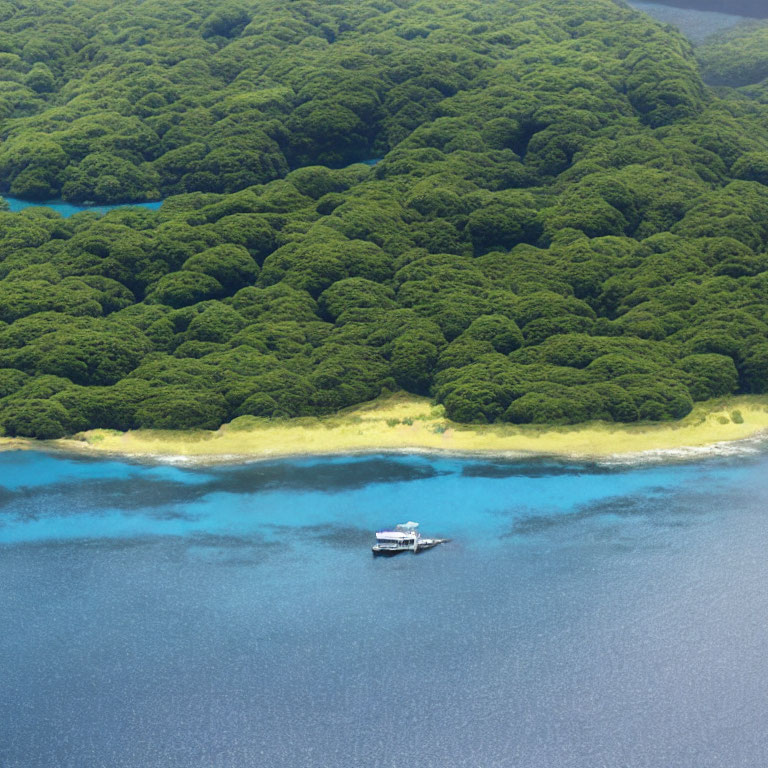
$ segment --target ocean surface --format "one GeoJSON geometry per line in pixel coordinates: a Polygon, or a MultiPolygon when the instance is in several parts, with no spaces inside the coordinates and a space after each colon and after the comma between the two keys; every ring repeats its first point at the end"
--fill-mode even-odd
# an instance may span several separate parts
{"type": "Polygon", "coordinates": [[[6,768],[423,768],[764,768],[768,763],[768,621],[768,451],[755,447],[752,453],[634,465],[571,464],[549,460],[497,461],[419,456],[367,456],[210,467],[88,459],[36,452],[0,452],[0,766],[6,768]],[[452,542],[422,554],[372,558],[373,530],[407,520],[419,520],[425,533],[451,537],[452,542]]]}
{"type": "Polygon", "coordinates": [[[756,20],[730,13],[679,8],[655,2],[646,2],[642,0],[626,0],[628,5],[644,12],[662,22],[678,27],[682,33],[694,43],[698,43],[710,36],[737,24],[748,22],[756,23],[756,20]]]}

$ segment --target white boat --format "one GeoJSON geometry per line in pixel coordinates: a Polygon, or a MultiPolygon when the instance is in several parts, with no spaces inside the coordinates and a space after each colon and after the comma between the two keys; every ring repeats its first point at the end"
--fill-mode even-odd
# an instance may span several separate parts
{"type": "Polygon", "coordinates": [[[376,543],[372,547],[373,555],[393,555],[408,551],[415,553],[432,548],[449,540],[448,539],[430,538],[423,537],[417,530],[419,523],[410,521],[406,523],[397,525],[394,529],[381,530],[376,532],[376,543]]]}

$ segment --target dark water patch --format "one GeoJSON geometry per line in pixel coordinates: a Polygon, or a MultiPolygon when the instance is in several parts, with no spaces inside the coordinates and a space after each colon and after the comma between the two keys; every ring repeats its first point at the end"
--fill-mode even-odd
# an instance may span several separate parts
{"type": "Polygon", "coordinates": [[[79,558],[83,552],[98,553],[108,555],[127,550],[154,549],[161,548],[166,540],[155,536],[143,536],[139,535],[131,538],[111,536],[58,539],[32,540],[20,542],[10,542],[0,541],[0,547],[3,551],[5,557],[11,557],[14,552],[23,554],[36,552],[59,559],[68,557],[79,558]]]}
{"type": "Polygon", "coordinates": [[[0,508],[7,504],[8,504],[17,499],[18,495],[16,492],[7,489],[0,485],[0,508]]]}
{"type": "Polygon", "coordinates": [[[662,528],[674,527],[679,528],[690,527],[703,517],[712,514],[713,507],[717,508],[717,496],[712,494],[676,494],[672,488],[654,487],[646,489],[643,494],[631,495],[618,495],[578,506],[572,511],[564,514],[528,514],[515,521],[510,529],[502,534],[503,538],[538,535],[575,526],[584,528],[584,524],[591,521],[609,522],[616,519],[641,519],[651,526],[662,528]]]}
{"type": "Polygon", "coordinates": [[[59,461],[73,464],[75,469],[67,476],[53,475],[51,483],[31,486],[23,485],[13,489],[0,486],[0,514],[4,511],[24,520],[37,520],[52,514],[59,516],[74,515],[103,510],[137,511],[162,519],[195,519],[185,508],[212,494],[223,493],[243,496],[276,491],[337,493],[362,488],[372,484],[412,482],[435,478],[441,473],[426,461],[414,464],[390,458],[354,459],[335,462],[254,464],[230,468],[161,470],[128,464],[116,464],[118,477],[87,477],[87,467],[99,465],[90,458],[59,459],[59,461]]]}
{"type": "Polygon", "coordinates": [[[211,478],[203,468],[192,471],[171,466],[148,465],[126,460],[111,460],[54,451],[47,452],[35,451],[9,451],[0,454],[0,486],[7,490],[31,490],[39,487],[65,485],[69,483],[86,484],[102,480],[118,479],[143,480],[158,479],[175,483],[198,484],[206,482],[211,478]]]}
{"type": "Polygon", "coordinates": [[[248,536],[196,533],[189,537],[176,540],[178,552],[189,558],[216,564],[251,567],[265,563],[269,558],[283,552],[290,543],[269,540],[263,536],[253,534],[248,536]]]}
{"type": "Polygon", "coordinates": [[[563,461],[556,461],[545,459],[528,459],[493,462],[482,462],[467,464],[461,467],[462,476],[470,478],[507,479],[516,477],[537,478],[579,476],[584,474],[605,475],[618,471],[610,466],[593,463],[570,463],[563,461]]]}
{"type": "Polygon", "coordinates": [[[320,544],[339,549],[344,549],[358,551],[364,551],[372,544],[372,531],[351,525],[346,526],[334,525],[321,525],[289,526],[271,525],[270,529],[280,538],[286,541],[299,540],[306,544],[320,544]]]}
{"type": "Polygon", "coordinates": [[[279,546],[278,542],[268,542],[263,536],[253,535],[246,536],[229,534],[213,534],[201,532],[197,532],[190,537],[189,541],[193,544],[199,546],[234,549],[249,548],[256,546],[279,546]]]}
{"type": "Polygon", "coordinates": [[[192,504],[207,494],[209,485],[191,485],[165,480],[146,478],[138,479],[126,478],[122,479],[96,479],[86,483],[72,481],[53,486],[26,487],[0,494],[0,515],[4,512],[24,520],[38,520],[50,515],[63,516],[79,515],[93,511],[112,510],[148,512],[154,516],[164,519],[193,519],[191,515],[178,507],[170,508],[169,505],[192,504]]]}
{"type": "Polygon", "coordinates": [[[219,491],[240,494],[278,490],[282,491],[335,493],[362,488],[373,484],[388,483],[404,483],[437,478],[441,472],[427,460],[419,462],[406,461],[390,457],[325,459],[319,461],[262,463],[216,470],[217,478],[206,487],[209,492],[219,491]]]}
{"type": "Polygon", "coordinates": [[[233,551],[243,550],[264,551],[281,549],[285,545],[259,534],[239,535],[216,534],[203,532],[194,532],[186,536],[164,536],[138,535],[130,538],[109,536],[59,539],[34,540],[15,543],[0,543],[6,554],[13,552],[35,551],[47,553],[58,558],[77,557],[84,551],[106,555],[138,549],[161,552],[165,555],[181,555],[193,549],[213,549],[233,551]]]}

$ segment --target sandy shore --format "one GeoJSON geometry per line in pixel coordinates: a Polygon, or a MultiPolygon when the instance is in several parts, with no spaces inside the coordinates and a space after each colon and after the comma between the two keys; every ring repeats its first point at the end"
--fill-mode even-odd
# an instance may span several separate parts
{"type": "Polygon", "coordinates": [[[495,455],[553,455],[587,459],[699,450],[768,434],[768,397],[754,396],[731,397],[699,404],[685,419],[673,423],[620,425],[601,422],[565,427],[515,426],[510,425],[462,426],[445,418],[442,406],[434,406],[430,399],[398,394],[346,410],[334,416],[273,421],[245,416],[214,431],[184,432],[141,430],[124,433],[108,430],[93,430],[68,439],[45,442],[0,437],[0,449],[48,448],[94,454],[221,461],[381,451],[442,452],[495,455]]]}

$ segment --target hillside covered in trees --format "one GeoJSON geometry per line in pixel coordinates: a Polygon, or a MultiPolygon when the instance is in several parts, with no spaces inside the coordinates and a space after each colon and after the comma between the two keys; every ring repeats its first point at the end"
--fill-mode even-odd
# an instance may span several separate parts
{"type": "MultiPolygon", "coordinates": [[[[29,199],[108,202],[167,198],[158,212],[132,208],[63,219],[45,207],[0,213],[0,425],[6,434],[50,438],[93,427],[213,428],[240,415],[268,417],[325,414],[396,389],[435,396],[451,418],[466,422],[561,423],[677,419],[695,402],[732,392],[768,392],[768,107],[759,95],[704,85],[693,50],[681,36],[614,0],[245,0],[241,2],[130,0],[15,0],[0,3],[0,191],[29,199]]],[[[717,60],[715,49],[699,52],[703,62],[717,60]]]]}

